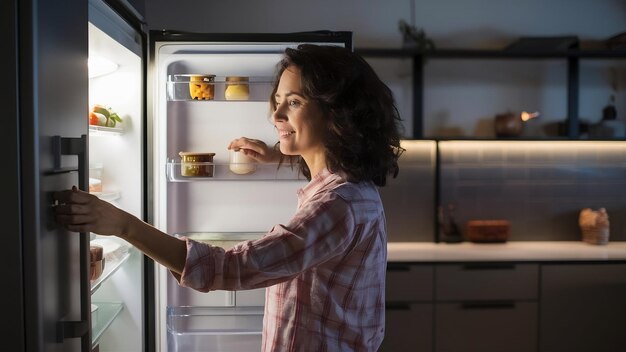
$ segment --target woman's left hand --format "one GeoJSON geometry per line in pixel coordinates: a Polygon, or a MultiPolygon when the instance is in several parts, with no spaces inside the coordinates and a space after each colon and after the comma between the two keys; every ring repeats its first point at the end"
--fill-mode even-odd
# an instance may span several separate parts
{"type": "Polygon", "coordinates": [[[231,141],[228,147],[229,150],[241,151],[245,155],[250,157],[256,161],[262,163],[271,163],[280,161],[281,153],[278,151],[266,145],[266,143],[260,140],[243,137],[231,141]]]}

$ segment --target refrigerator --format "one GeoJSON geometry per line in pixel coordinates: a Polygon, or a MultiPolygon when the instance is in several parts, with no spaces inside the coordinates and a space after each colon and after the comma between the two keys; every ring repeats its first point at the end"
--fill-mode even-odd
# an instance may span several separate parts
{"type": "Polygon", "coordinates": [[[4,83],[0,92],[7,113],[0,140],[7,162],[0,186],[6,201],[2,217],[6,233],[2,272],[5,282],[6,317],[1,326],[0,351],[243,351],[260,349],[264,290],[200,293],[180,287],[165,269],[122,240],[88,233],[71,233],[55,224],[53,193],[75,185],[139,217],[172,236],[185,236],[229,248],[237,242],[259,238],[275,224],[287,221],[296,209],[296,190],[307,183],[290,165],[234,164],[226,147],[230,140],[243,136],[260,139],[271,145],[278,141],[271,123],[268,100],[278,62],[284,49],[303,43],[319,43],[352,47],[351,33],[326,31],[283,34],[200,34],[171,31],[147,31],[140,15],[124,0],[69,0],[61,4],[40,0],[9,0],[1,3],[2,40],[7,49],[2,59],[4,83]],[[211,162],[183,162],[180,153],[215,153],[211,162]],[[199,89],[212,93],[210,99],[193,99],[192,87],[197,77],[204,77],[199,89]],[[91,266],[91,248],[101,246],[104,259],[91,266]],[[113,126],[113,114],[120,117],[113,126]],[[90,122],[91,112],[99,114],[90,122]]]}
{"type": "MultiPolygon", "coordinates": [[[[239,163],[227,148],[230,141],[243,136],[261,140],[272,147],[278,140],[271,118],[269,100],[278,64],[286,47],[295,47],[302,42],[352,47],[351,33],[326,31],[284,34],[199,34],[164,31],[152,31],[149,35],[148,97],[153,100],[148,104],[149,128],[152,137],[149,160],[152,164],[153,225],[173,236],[190,238],[227,248],[239,242],[260,238],[276,224],[286,222],[294,214],[297,204],[297,190],[308,182],[291,165],[239,163]],[[188,161],[180,156],[190,154],[212,154],[212,161],[188,161]]],[[[265,289],[200,293],[180,286],[164,267],[158,266],[155,278],[157,293],[156,327],[159,346],[167,346],[168,351],[199,351],[208,347],[213,351],[260,351],[265,289]]]]}

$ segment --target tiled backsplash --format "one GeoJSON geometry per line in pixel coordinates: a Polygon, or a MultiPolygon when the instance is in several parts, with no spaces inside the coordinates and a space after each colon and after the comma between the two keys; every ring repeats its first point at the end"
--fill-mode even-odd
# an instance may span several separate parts
{"type": "Polygon", "coordinates": [[[452,203],[456,206],[456,220],[462,227],[468,219],[508,219],[512,225],[511,241],[542,241],[579,240],[581,236],[578,224],[578,214],[582,208],[606,208],[609,215],[611,240],[626,240],[626,142],[564,141],[440,141],[439,145],[440,155],[440,204],[444,205],[452,203]]]}
{"type": "Polygon", "coordinates": [[[435,224],[435,175],[436,141],[402,141],[402,147],[406,149],[399,161],[400,171],[397,178],[388,177],[386,186],[381,188],[380,192],[386,214],[388,234],[388,240],[395,242],[410,242],[414,241],[427,242],[434,240],[435,224]]]}

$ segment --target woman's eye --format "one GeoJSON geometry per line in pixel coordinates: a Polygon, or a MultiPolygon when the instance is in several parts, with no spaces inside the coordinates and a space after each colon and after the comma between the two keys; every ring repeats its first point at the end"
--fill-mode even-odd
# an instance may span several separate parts
{"type": "Polygon", "coordinates": [[[292,107],[296,107],[300,105],[300,102],[296,100],[292,100],[288,102],[289,106],[292,107]]]}

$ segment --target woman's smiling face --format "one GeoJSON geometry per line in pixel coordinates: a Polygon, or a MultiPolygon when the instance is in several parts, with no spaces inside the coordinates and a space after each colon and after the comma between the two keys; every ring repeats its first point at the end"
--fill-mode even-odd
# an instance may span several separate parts
{"type": "Polygon", "coordinates": [[[315,102],[305,97],[302,91],[300,68],[291,65],[285,69],[280,78],[274,97],[275,110],[272,115],[273,122],[277,130],[280,142],[280,152],[286,155],[301,155],[309,165],[311,161],[324,157],[323,134],[323,118],[321,110],[315,102]]]}

